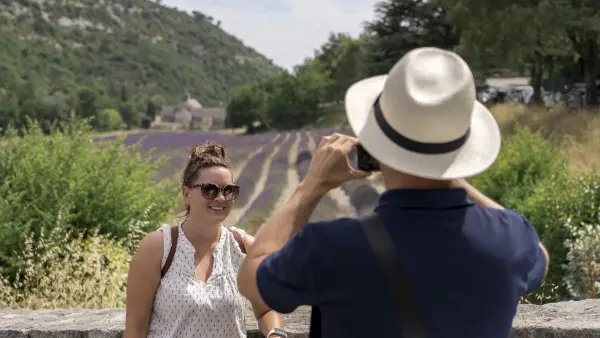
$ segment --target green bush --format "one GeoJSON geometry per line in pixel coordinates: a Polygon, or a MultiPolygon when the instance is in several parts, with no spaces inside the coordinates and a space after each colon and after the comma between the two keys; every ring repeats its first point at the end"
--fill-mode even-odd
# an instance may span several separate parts
{"type": "Polygon", "coordinates": [[[534,133],[525,127],[517,126],[515,134],[509,137],[503,142],[502,149],[495,163],[484,173],[471,179],[471,183],[491,198],[506,207],[527,214],[528,205],[525,201],[529,198],[542,182],[561,180],[567,176],[568,162],[552,144],[539,133],[534,133]]]}
{"type": "Polygon", "coordinates": [[[572,238],[566,240],[565,245],[568,250],[566,258],[567,262],[564,266],[566,272],[564,279],[567,289],[572,297],[578,299],[593,298],[597,298],[600,291],[600,223],[590,224],[583,223],[579,225],[572,225],[570,218],[566,224],[572,238]]]}
{"type": "MultiPolygon", "coordinates": [[[[526,201],[526,215],[534,226],[539,230],[541,239],[549,251],[551,258],[551,262],[546,280],[550,283],[558,286],[554,301],[580,296],[577,290],[585,289],[580,279],[574,272],[580,262],[581,257],[590,257],[591,252],[580,251],[586,246],[578,245],[593,238],[580,239],[581,230],[585,232],[588,225],[598,224],[600,217],[600,177],[596,174],[560,177],[554,180],[550,179],[540,183],[526,201]]],[[[586,258],[588,262],[594,262],[593,258],[586,258]]]]}
{"type": "Polygon", "coordinates": [[[44,135],[38,124],[30,123],[28,129],[22,131],[22,137],[10,130],[0,141],[3,150],[0,154],[0,197],[0,266],[5,267],[5,275],[14,272],[18,262],[15,256],[25,248],[25,240],[31,236],[35,242],[43,228],[47,234],[56,227],[64,227],[77,233],[87,234],[97,230],[101,234],[117,239],[126,238],[130,232],[128,225],[131,220],[140,220],[146,224],[142,231],[154,230],[165,219],[177,200],[177,191],[174,182],[168,184],[154,181],[153,176],[164,160],[154,161],[146,154],[142,157],[138,146],[126,147],[120,139],[109,142],[93,142],[88,121],[75,119],[68,124],[53,127],[50,135],[44,135]]]}
{"type": "Polygon", "coordinates": [[[594,238],[582,239],[578,234],[585,230],[588,224],[597,224],[600,214],[600,180],[597,175],[577,176],[569,174],[567,158],[538,132],[534,133],[525,127],[517,126],[515,134],[506,139],[496,162],[489,170],[471,180],[472,184],[484,193],[506,207],[523,214],[537,230],[551,257],[550,267],[543,286],[524,300],[530,302],[542,303],[563,300],[582,296],[582,290],[589,290],[589,285],[584,284],[581,275],[588,264],[594,261],[594,252],[582,250],[587,246],[582,241],[589,241],[594,238]]]}
{"type": "Polygon", "coordinates": [[[108,131],[124,129],[126,126],[120,113],[114,109],[108,108],[102,110],[98,112],[95,123],[97,131],[108,131]]]}
{"type": "Polygon", "coordinates": [[[0,274],[0,307],[36,309],[77,308],[107,308],[124,307],[126,283],[129,265],[132,256],[130,248],[137,246],[144,233],[141,229],[142,222],[132,222],[128,225],[133,229],[128,237],[118,241],[114,241],[107,237],[94,232],[86,236],[80,232],[75,238],[72,232],[66,230],[64,225],[55,227],[48,233],[42,231],[36,240],[31,234],[26,240],[24,252],[18,256],[18,270],[16,276],[11,277],[0,274]]]}

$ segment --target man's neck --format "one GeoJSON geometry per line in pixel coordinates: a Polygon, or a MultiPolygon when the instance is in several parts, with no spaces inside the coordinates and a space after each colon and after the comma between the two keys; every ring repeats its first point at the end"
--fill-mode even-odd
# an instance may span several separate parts
{"type": "Polygon", "coordinates": [[[384,182],[386,189],[390,190],[393,189],[442,189],[453,188],[452,181],[435,180],[423,178],[416,177],[403,174],[395,174],[397,173],[389,174],[384,175],[384,182]]]}
{"type": "Polygon", "coordinates": [[[384,182],[387,190],[396,189],[446,189],[457,188],[466,190],[469,198],[476,203],[485,207],[500,209],[504,209],[501,205],[486,196],[471,185],[464,179],[450,180],[435,180],[417,177],[385,169],[384,182]]]}

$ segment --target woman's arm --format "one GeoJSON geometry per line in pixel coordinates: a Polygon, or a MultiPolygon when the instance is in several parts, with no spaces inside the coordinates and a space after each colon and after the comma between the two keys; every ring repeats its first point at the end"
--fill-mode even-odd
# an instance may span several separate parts
{"type": "Polygon", "coordinates": [[[128,274],[126,296],[126,312],[124,338],[145,338],[147,335],[151,312],[156,291],[161,279],[161,267],[163,251],[163,240],[161,232],[154,232],[147,235],[140,243],[138,249],[131,262],[128,274]]]}
{"type": "MultiPolygon", "coordinates": [[[[252,307],[256,318],[258,322],[259,329],[265,337],[268,333],[268,332],[275,328],[284,329],[284,325],[282,317],[280,314],[261,304],[257,303],[251,302],[252,307]]],[[[248,234],[245,234],[242,239],[246,248],[249,248],[254,242],[254,237],[248,234]]]]}
{"type": "MultiPolygon", "coordinates": [[[[266,307],[256,303],[251,302],[254,312],[258,322],[259,329],[264,336],[266,337],[271,330],[275,328],[284,329],[284,325],[282,316],[278,313],[266,307]]],[[[277,334],[275,337],[279,337],[277,334]]],[[[273,335],[270,337],[274,337],[273,335]]]]}

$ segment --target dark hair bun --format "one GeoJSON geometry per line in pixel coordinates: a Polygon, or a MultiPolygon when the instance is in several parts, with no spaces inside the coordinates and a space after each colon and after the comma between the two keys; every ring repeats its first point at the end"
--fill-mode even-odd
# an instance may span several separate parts
{"type": "Polygon", "coordinates": [[[220,158],[224,160],[226,159],[225,151],[222,146],[212,142],[207,142],[207,143],[195,146],[192,150],[190,154],[190,160],[192,161],[204,158],[211,157],[215,157],[220,158]]]}

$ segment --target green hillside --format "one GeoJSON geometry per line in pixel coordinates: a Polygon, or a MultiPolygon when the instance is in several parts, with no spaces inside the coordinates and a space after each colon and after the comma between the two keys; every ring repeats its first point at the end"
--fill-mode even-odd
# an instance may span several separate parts
{"type": "Polygon", "coordinates": [[[33,97],[47,96],[36,105],[50,102],[59,106],[61,113],[67,107],[76,110],[77,101],[84,101],[93,95],[94,107],[119,109],[121,102],[132,102],[141,110],[149,99],[162,104],[176,101],[186,87],[204,106],[226,104],[232,89],[240,85],[257,81],[278,73],[281,69],[257,52],[221,29],[219,21],[199,12],[190,14],[149,1],[131,0],[0,0],[0,105],[4,106],[0,112],[0,118],[7,120],[9,116],[38,115],[51,113],[23,112],[23,103],[33,97]],[[82,87],[89,90],[81,96],[82,87]]]}

